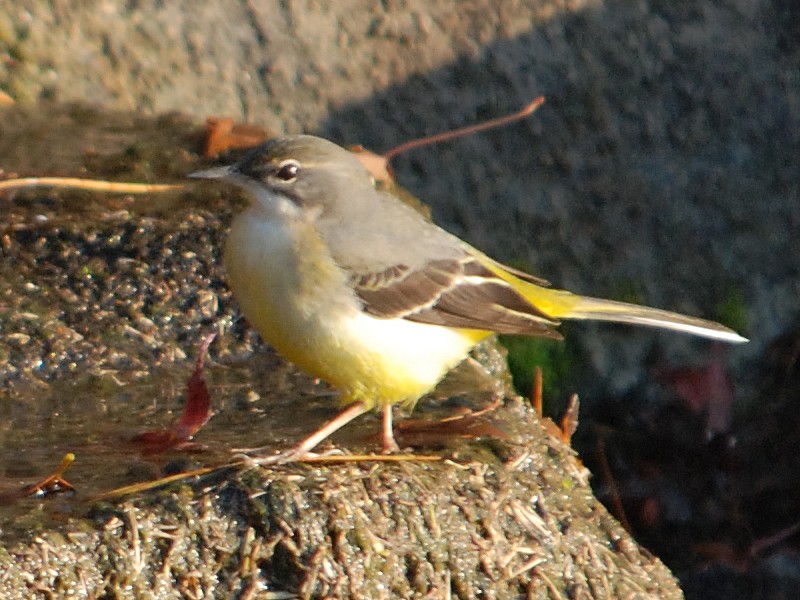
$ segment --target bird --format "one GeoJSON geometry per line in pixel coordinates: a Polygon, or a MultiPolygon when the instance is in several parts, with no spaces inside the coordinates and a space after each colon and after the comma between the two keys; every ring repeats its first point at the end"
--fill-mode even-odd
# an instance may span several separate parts
{"type": "Polygon", "coordinates": [[[562,320],[596,320],[663,328],[734,343],[748,341],[733,330],[714,322],[659,309],[580,295],[550,287],[547,281],[498,262],[437,225],[388,191],[382,191],[354,153],[328,140],[310,135],[290,135],[271,139],[246,153],[235,163],[191,173],[191,178],[222,181],[243,188],[249,197],[248,206],[233,219],[222,257],[231,291],[246,319],[277,352],[308,374],[326,381],[339,391],[343,411],[287,451],[267,461],[286,462],[301,459],[335,431],[371,409],[383,410],[382,440],[385,452],[398,451],[392,428],[392,406],[399,405],[409,409],[467,356],[472,347],[494,333],[561,339],[556,329],[562,320]]]}

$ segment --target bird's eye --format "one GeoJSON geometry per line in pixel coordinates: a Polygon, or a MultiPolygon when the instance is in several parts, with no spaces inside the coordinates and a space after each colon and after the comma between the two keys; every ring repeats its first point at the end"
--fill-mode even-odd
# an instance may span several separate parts
{"type": "Polygon", "coordinates": [[[290,182],[296,179],[300,171],[300,164],[294,160],[287,160],[281,164],[275,175],[280,180],[284,182],[290,182]]]}

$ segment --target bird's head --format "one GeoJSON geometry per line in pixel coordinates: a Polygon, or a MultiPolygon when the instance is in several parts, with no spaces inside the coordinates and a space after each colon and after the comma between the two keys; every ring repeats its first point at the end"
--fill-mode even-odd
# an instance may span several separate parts
{"type": "Polygon", "coordinates": [[[250,191],[256,201],[266,204],[265,208],[272,210],[291,211],[305,211],[312,210],[327,212],[342,209],[336,203],[348,202],[352,197],[358,197],[359,190],[372,190],[374,183],[369,173],[353,153],[325,139],[309,135],[298,135],[275,138],[251,150],[234,164],[191,173],[190,178],[217,179],[233,183],[250,191]]]}

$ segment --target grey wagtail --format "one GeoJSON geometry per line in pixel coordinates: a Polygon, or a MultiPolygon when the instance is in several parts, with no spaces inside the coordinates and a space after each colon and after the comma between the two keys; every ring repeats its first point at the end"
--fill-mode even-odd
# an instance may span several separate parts
{"type": "Polygon", "coordinates": [[[559,338],[555,328],[562,319],[591,319],[665,328],[729,342],[742,342],[746,339],[718,323],[647,307],[588,297],[549,288],[547,282],[496,261],[432,223],[390,193],[377,191],[372,177],[353,153],[329,141],[306,134],[273,139],[249,152],[235,164],[192,173],[193,178],[218,179],[238,185],[250,193],[250,206],[233,220],[224,259],[232,291],[247,319],[283,356],[308,373],[327,381],[339,390],[346,410],[274,462],[299,459],[341,426],[374,407],[384,409],[383,439],[385,451],[396,450],[391,423],[392,405],[411,407],[465,357],[471,348],[493,332],[559,338]]]}

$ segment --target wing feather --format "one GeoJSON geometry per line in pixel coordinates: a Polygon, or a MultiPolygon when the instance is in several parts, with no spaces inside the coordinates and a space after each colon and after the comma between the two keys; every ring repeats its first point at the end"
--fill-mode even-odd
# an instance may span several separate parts
{"type": "Polygon", "coordinates": [[[466,255],[462,258],[430,261],[422,269],[414,270],[405,265],[394,265],[379,272],[357,274],[352,277],[354,289],[368,313],[381,318],[402,318],[414,321],[452,327],[475,329],[511,334],[539,335],[556,338],[561,336],[552,328],[559,323],[540,311],[515,290],[510,284],[499,277],[471,256],[466,255]]]}

